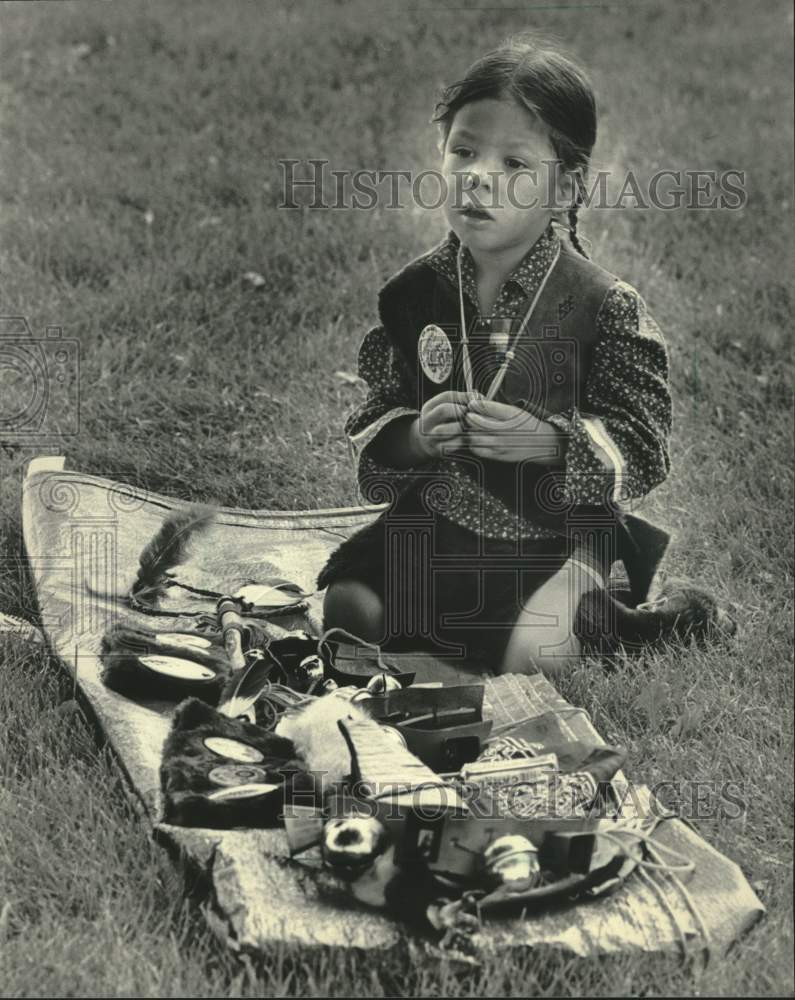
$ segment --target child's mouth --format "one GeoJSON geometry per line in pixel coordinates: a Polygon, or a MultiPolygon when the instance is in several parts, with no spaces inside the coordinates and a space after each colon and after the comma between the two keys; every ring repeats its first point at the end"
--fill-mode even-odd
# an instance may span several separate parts
{"type": "Polygon", "coordinates": [[[492,220],[493,218],[491,214],[485,210],[471,205],[461,208],[460,213],[462,216],[471,220],[492,220]]]}

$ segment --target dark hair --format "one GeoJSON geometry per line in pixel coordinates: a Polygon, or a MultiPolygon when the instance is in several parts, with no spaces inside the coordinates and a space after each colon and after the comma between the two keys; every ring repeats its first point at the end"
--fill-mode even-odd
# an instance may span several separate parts
{"type": "Polygon", "coordinates": [[[457,111],[466,104],[482,99],[512,97],[541,121],[548,131],[553,148],[564,169],[574,173],[577,192],[575,205],[568,212],[570,240],[582,256],[587,256],[577,236],[577,210],[581,200],[580,180],[585,178],[591,153],[596,139],[596,103],[591,85],[584,71],[571,59],[547,43],[526,35],[516,35],[476,61],[462,79],[445,88],[431,121],[439,123],[446,139],[457,111]]]}

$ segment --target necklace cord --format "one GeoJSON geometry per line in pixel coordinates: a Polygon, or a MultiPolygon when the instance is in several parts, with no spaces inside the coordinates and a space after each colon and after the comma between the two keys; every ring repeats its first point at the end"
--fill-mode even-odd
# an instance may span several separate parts
{"type": "MultiPolygon", "coordinates": [[[[554,257],[547,270],[524,316],[516,333],[511,340],[499,369],[493,379],[485,396],[486,400],[492,400],[501,387],[508,368],[515,355],[515,347],[526,328],[534,312],[541,295],[560,256],[561,248],[559,243],[554,257]]],[[[456,260],[458,283],[461,330],[462,359],[466,391],[470,396],[474,395],[472,370],[469,352],[463,288],[462,269],[463,244],[459,242],[456,260]]]]}
{"type": "Polygon", "coordinates": [[[462,354],[465,385],[468,396],[472,397],[474,392],[471,363],[468,347],[468,338],[463,291],[462,264],[463,244],[459,243],[456,260],[459,296],[462,354]]]}

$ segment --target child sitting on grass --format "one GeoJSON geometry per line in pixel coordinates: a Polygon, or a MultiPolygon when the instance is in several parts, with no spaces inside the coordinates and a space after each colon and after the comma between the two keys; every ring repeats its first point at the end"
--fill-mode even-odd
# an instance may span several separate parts
{"type": "Polygon", "coordinates": [[[643,496],[667,477],[671,420],[667,346],[637,291],[589,259],[577,235],[577,214],[596,130],[595,96],[582,69],[559,52],[521,36],[488,53],[446,90],[434,116],[441,129],[446,218],[451,231],[445,240],[394,275],[379,293],[380,324],[366,334],[359,350],[359,372],[369,389],[366,399],[348,417],[344,427],[357,455],[359,485],[367,501],[391,506],[339,546],[318,575],[317,588],[325,588],[324,627],[338,626],[388,649],[427,647],[501,672],[558,671],[576,660],[582,647],[571,629],[580,595],[606,583],[613,561],[624,561],[636,603],[643,600],[669,536],[623,510],[620,502],[643,496]]]}

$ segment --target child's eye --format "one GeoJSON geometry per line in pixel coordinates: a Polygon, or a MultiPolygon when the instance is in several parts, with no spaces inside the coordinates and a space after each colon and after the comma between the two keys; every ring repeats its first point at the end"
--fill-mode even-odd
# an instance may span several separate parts
{"type": "Polygon", "coordinates": [[[459,146],[452,149],[453,154],[465,158],[471,156],[473,151],[468,147],[459,146]]]}
{"type": "Polygon", "coordinates": [[[514,157],[508,157],[505,162],[507,166],[511,169],[527,169],[527,164],[521,160],[514,157]]]}

